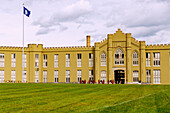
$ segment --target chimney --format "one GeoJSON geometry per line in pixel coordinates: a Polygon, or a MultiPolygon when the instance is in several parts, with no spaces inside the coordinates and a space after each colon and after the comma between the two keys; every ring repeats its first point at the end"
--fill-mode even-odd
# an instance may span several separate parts
{"type": "Polygon", "coordinates": [[[86,41],[87,45],[85,46],[90,47],[90,36],[88,34],[87,36],[86,39],[87,37],[86,41]]]}

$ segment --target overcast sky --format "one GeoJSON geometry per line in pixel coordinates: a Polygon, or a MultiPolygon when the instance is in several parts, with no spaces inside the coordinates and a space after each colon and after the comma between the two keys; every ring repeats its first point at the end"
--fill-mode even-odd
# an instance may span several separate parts
{"type": "Polygon", "coordinates": [[[160,43],[170,44],[170,0],[0,0],[0,46],[22,46],[22,40],[23,12],[23,8],[22,4],[25,3],[25,7],[31,11],[31,14],[29,18],[25,16],[25,46],[30,43],[41,44],[47,47],[72,46],[86,46],[86,35],[91,35],[91,45],[94,45],[94,42],[104,40],[107,36],[107,34],[113,34],[119,28],[125,33],[132,33],[132,37],[136,38],[138,40],[144,40],[147,44],[151,44],[160,43]]]}

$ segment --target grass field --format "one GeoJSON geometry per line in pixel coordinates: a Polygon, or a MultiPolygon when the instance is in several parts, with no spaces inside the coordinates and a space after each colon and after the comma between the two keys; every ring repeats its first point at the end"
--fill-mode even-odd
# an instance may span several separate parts
{"type": "Polygon", "coordinates": [[[133,113],[142,112],[149,112],[147,113],[154,112],[162,112],[163,113],[170,112],[170,85],[129,85],[95,84],[40,84],[35,84],[10,83],[6,84],[0,84],[0,112],[37,112],[41,113],[56,112],[62,113],[63,112],[91,112],[89,113],[98,112],[108,112],[112,113],[117,112],[135,112],[133,113]]]}

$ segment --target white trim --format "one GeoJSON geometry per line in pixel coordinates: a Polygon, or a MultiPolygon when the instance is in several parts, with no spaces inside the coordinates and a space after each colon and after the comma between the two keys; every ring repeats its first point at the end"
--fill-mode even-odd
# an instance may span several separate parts
{"type": "Polygon", "coordinates": [[[138,84],[140,82],[134,82],[131,84],[138,84]]]}

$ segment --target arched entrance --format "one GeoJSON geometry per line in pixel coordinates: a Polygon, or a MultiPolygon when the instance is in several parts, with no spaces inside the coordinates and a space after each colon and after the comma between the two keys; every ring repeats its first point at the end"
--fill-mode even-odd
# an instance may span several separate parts
{"type": "Polygon", "coordinates": [[[125,71],[123,70],[115,70],[114,73],[115,83],[118,84],[124,84],[125,82],[125,71]]]}

